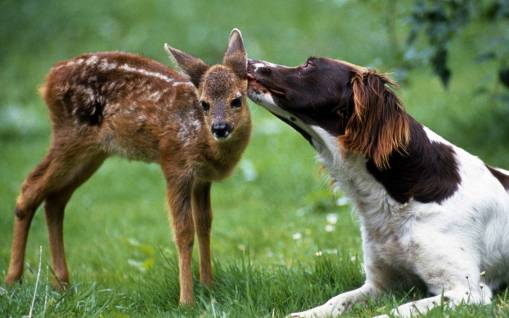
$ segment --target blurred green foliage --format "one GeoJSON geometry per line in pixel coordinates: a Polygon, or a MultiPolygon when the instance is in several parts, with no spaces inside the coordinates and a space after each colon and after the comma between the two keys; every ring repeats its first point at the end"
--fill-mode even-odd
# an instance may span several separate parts
{"type": "Polygon", "coordinates": [[[508,42],[507,0],[474,1],[470,0],[362,1],[337,0],[277,1],[262,0],[254,1],[241,0],[230,3],[216,0],[198,1],[159,0],[110,2],[73,2],[58,0],[39,1],[35,0],[4,0],[0,5],[0,62],[2,69],[0,76],[0,135],[8,137],[47,131],[43,118],[45,110],[35,92],[52,64],[83,52],[107,50],[123,50],[143,54],[161,61],[168,61],[162,49],[162,43],[167,42],[203,58],[210,63],[218,61],[224,49],[226,36],[232,27],[238,27],[243,31],[250,56],[292,65],[301,63],[308,55],[330,56],[391,72],[403,84],[401,95],[415,117],[451,140],[481,155],[494,164],[509,165],[504,152],[509,134],[509,128],[498,119],[507,117],[509,95],[503,84],[509,76],[507,68],[508,42]],[[429,70],[442,75],[442,82],[452,73],[455,79],[447,91],[436,85],[429,70]]]}
{"type": "MultiPolygon", "coordinates": [[[[509,0],[485,0],[479,1],[475,0],[415,0],[408,19],[411,28],[406,42],[408,47],[406,57],[411,57],[415,55],[416,43],[419,34],[423,34],[427,40],[427,45],[419,51],[422,58],[432,66],[434,72],[446,87],[452,74],[448,64],[448,56],[451,43],[463,30],[467,24],[478,23],[480,27],[490,28],[490,32],[480,37],[473,39],[477,53],[476,62],[480,63],[489,60],[495,60],[499,65],[498,72],[498,79],[507,89],[509,86],[509,0]]],[[[503,100],[509,105],[508,95],[506,93],[503,100]]]]}

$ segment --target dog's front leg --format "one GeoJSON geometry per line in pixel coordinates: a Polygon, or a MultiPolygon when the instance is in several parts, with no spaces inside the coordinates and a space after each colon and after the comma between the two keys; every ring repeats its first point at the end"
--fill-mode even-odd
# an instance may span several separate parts
{"type": "MultiPolygon", "coordinates": [[[[391,315],[396,317],[409,318],[417,315],[424,314],[435,307],[444,304],[452,308],[462,303],[469,304],[480,304],[485,305],[491,303],[492,293],[489,287],[481,282],[480,288],[472,286],[463,286],[444,292],[443,295],[439,295],[407,303],[396,308],[391,311],[391,315]]],[[[373,318],[389,317],[386,315],[382,315],[373,318]]]]}
{"type": "MultiPolygon", "coordinates": [[[[392,316],[401,317],[412,317],[426,312],[432,308],[443,303],[443,299],[441,295],[422,299],[417,301],[410,302],[402,305],[392,310],[391,313],[392,316]]],[[[372,318],[389,318],[389,315],[379,315],[372,318]]]]}
{"type": "Polygon", "coordinates": [[[356,303],[364,301],[371,297],[375,297],[381,294],[381,290],[367,281],[364,285],[357,289],[347,292],[341,294],[332,298],[324,304],[303,312],[293,313],[288,317],[297,318],[311,318],[330,317],[334,317],[339,315],[356,303]]]}

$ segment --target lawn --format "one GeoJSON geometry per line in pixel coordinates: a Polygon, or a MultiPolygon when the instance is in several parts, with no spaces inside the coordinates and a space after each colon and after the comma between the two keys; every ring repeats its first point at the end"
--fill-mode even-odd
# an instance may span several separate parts
{"type": "MultiPolygon", "coordinates": [[[[29,314],[34,300],[33,317],[277,317],[318,304],[339,293],[359,286],[363,280],[359,230],[350,205],[341,193],[331,193],[327,176],[316,163],[314,151],[301,136],[254,104],[249,104],[253,117],[253,136],[246,152],[232,177],[214,185],[212,194],[214,217],[212,240],[215,284],[211,291],[201,287],[195,274],[196,307],[178,308],[178,274],[175,249],[167,217],[164,180],[158,166],[112,158],[83,186],[76,192],[67,208],[65,222],[66,252],[73,286],[61,294],[48,286],[51,275],[44,213],[38,212],[33,221],[26,256],[26,268],[23,283],[12,288],[0,283],[0,317],[18,317],[29,314]]],[[[228,4],[223,1],[165,1],[161,0],[109,2],[23,1],[6,0],[0,4],[0,88],[0,276],[5,276],[9,258],[14,205],[22,181],[43,156],[48,146],[50,131],[46,108],[35,92],[52,63],[84,52],[106,50],[123,50],[142,54],[170,64],[162,48],[164,41],[201,57],[209,63],[218,62],[223,54],[229,29],[240,27],[250,56],[292,65],[300,63],[309,55],[331,56],[391,72],[396,63],[385,25],[386,8],[376,1],[238,1],[228,4]]],[[[411,70],[399,91],[411,114],[450,140],[481,156],[489,163],[509,168],[509,158],[506,154],[507,144],[485,140],[503,140],[504,131],[491,129],[489,119],[507,115],[502,108],[493,106],[489,97],[472,94],[472,73],[494,83],[492,64],[473,65],[473,40],[487,30],[473,24],[453,45],[452,66],[455,74],[448,91],[444,89],[427,67],[411,70]]],[[[509,315],[509,295],[503,290],[490,307],[462,306],[456,311],[439,308],[426,317],[500,317],[509,315]]],[[[345,317],[367,317],[388,312],[395,305],[423,295],[410,289],[355,308],[345,317]]],[[[408,7],[402,6],[396,13],[399,40],[403,41],[407,27],[400,17],[408,7]]]]}

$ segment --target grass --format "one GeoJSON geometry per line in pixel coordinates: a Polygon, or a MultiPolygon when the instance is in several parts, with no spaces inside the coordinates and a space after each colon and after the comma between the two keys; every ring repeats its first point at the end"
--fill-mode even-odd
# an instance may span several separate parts
{"type": "MultiPolygon", "coordinates": [[[[239,166],[232,177],[213,186],[213,245],[215,284],[211,291],[195,283],[196,307],[179,309],[176,254],[167,220],[164,183],[158,166],[112,158],[76,193],[67,208],[65,223],[66,249],[73,284],[67,292],[59,293],[49,287],[50,272],[46,230],[41,210],[36,215],[30,233],[23,284],[8,288],[0,283],[0,317],[17,317],[28,314],[35,293],[34,317],[163,317],[186,316],[213,317],[277,317],[316,305],[341,292],[359,286],[363,281],[359,231],[349,206],[337,201],[343,195],[330,193],[327,178],[315,163],[313,151],[299,135],[255,105],[251,105],[254,126],[253,138],[239,166]],[[38,290],[34,293],[39,263],[41,267],[38,290]]],[[[230,5],[217,0],[199,2],[162,0],[110,2],[23,1],[5,0],[0,5],[0,38],[3,47],[0,53],[0,158],[0,275],[4,277],[8,264],[14,204],[21,182],[46,152],[50,132],[46,108],[34,92],[52,63],[83,52],[117,49],[140,53],[161,61],[167,61],[161,45],[167,42],[212,62],[220,60],[229,30],[236,25],[243,31],[249,55],[286,64],[299,64],[309,55],[332,56],[389,71],[397,64],[384,25],[386,11],[382,4],[375,2],[331,1],[238,1],[230,5]]],[[[454,44],[452,62],[454,74],[449,90],[445,91],[426,67],[410,71],[399,92],[412,115],[447,138],[486,159],[489,163],[509,167],[509,159],[505,154],[506,127],[489,124],[507,113],[485,95],[472,95],[472,72],[484,79],[482,84],[497,89],[493,76],[494,65],[471,63],[478,40],[486,29],[474,24],[454,44]],[[484,142],[492,138],[500,142],[484,142]]],[[[509,296],[502,290],[491,307],[463,306],[454,311],[440,307],[427,317],[500,317],[509,315],[509,296]]],[[[388,312],[393,306],[424,295],[414,291],[403,291],[356,308],[345,317],[367,317],[388,312]]],[[[399,18],[396,38],[404,40],[406,25],[399,18]]],[[[408,8],[401,6],[395,14],[398,18],[408,8]]]]}

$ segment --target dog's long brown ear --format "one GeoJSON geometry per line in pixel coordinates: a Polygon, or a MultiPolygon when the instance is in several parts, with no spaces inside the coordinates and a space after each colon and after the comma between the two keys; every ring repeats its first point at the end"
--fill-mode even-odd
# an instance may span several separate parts
{"type": "Polygon", "coordinates": [[[396,84],[387,77],[370,70],[360,70],[352,77],[352,84],[354,107],[354,112],[346,127],[345,133],[340,140],[345,149],[362,154],[372,160],[379,169],[385,169],[389,167],[388,161],[390,154],[396,151],[404,153],[410,137],[408,117],[401,102],[392,89],[396,84]]]}

